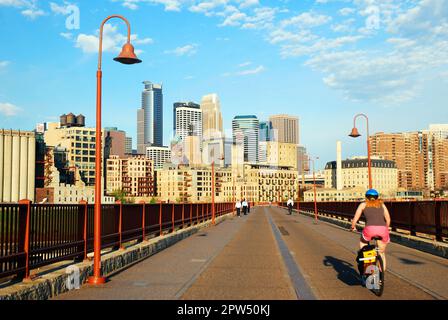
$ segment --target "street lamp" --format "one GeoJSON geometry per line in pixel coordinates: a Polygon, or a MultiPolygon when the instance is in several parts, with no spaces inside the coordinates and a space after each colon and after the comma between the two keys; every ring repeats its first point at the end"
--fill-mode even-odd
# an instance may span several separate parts
{"type": "Polygon", "coordinates": [[[127,25],[127,42],[123,47],[121,53],[114,60],[123,64],[135,64],[141,62],[134,53],[134,48],[130,42],[130,36],[131,34],[130,25],[127,19],[119,15],[112,15],[103,20],[100,28],[99,41],[99,52],[97,76],[96,114],[96,148],[95,171],[95,193],[94,216],[94,261],[93,276],[88,278],[88,283],[96,285],[105,283],[105,278],[101,276],[101,200],[102,196],[101,191],[101,159],[102,145],[101,126],[102,88],[102,53],[103,31],[105,23],[112,18],[118,18],[124,21],[127,25]]]}
{"type": "Polygon", "coordinates": [[[315,160],[319,159],[319,157],[313,157],[315,158],[309,157],[309,162],[312,162],[313,174],[313,183],[314,201],[314,207],[315,219],[315,223],[317,223],[318,219],[317,200],[316,187],[315,168],[315,160]]]}
{"type": "MultiPolygon", "coordinates": [[[[215,225],[215,162],[214,158],[211,165],[212,167],[212,225],[215,225]]],[[[225,159],[223,155],[220,156],[219,160],[223,160],[225,159]]]]}
{"type": "Polygon", "coordinates": [[[358,131],[356,127],[356,119],[361,116],[365,118],[367,123],[367,146],[368,166],[368,171],[369,189],[372,189],[372,185],[371,164],[371,152],[369,134],[369,122],[368,117],[364,114],[357,114],[354,118],[354,126],[349,136],[355,138],[359,137],[361,136],[358,131]]]}
{"type": "MultiPolygon", "coordinates": [[[[298,174],[297,177],[298,183],[297,202],[297,213],[300,214],[300,179],[298,174]]],[[[304,173],[303,166],[303,162],[304,164],[303,157],[300,162],[301,164],[301,170],[302,180],[303,178],[304,173]]]]}

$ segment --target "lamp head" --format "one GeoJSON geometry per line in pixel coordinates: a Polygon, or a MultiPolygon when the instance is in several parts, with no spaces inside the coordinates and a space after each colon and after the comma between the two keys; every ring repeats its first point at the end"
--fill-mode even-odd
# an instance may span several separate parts
{"type": "Polygon", "coordinates": [[[349,136],[355,138],[359,137],[361,136],[358,131],[356,127],[354,127],[351,132],[349,136]]]}
{"type": "Polygon", "coordinates": [[[133,64],[139,63],[143,62],[139,59],[138,59],[134,51],[134,47],[130,43],[126,43],[123,47],[121,52],[118,57],[114,58],[114,60],[123,64],[133,64]]]}

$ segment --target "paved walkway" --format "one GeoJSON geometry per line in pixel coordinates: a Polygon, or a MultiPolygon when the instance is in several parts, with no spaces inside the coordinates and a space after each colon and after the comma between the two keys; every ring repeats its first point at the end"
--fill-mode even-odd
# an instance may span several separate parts
{"type": "Polygon", "coordinates": [[[54,299],[137,299],[240,300],[271,299],[292,300],[309,297],[320,299],[423,299],[448,298],[448,260],[395,244],[388,246],[388,269],[384,297],[378,298],[359,284],[354,258],[359,236],[325,222],[313,223],[313,219],[302,215],[286,216],[287,210],[275,207],[257,207],[247,216],[228,219],[214,227],[210,227],[135,265],[111,277],[109,282],[99,287],[85,285],[80,289],[59,296],[54,299]],[[308,289],[312,294],[306,295],[308,289]]]}

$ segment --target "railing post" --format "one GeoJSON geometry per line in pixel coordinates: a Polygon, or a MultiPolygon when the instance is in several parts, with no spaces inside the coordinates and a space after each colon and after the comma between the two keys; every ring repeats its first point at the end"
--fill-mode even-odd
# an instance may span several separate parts
{"type": "Polygon", "coordinates": [[[441,201],[439,201],[435,200],[435,206],[434,204],[435,210],[435,221],[436,237],[436,241],[442,241],[442,235],[441,212],[441,208],[442,204],[441,201]]]}
{"type": "Polygon", "coordinates": [[[25,232],[20,232],[19,237],[19,248],[23,248],[23,252],[25,253],[25,257],[23,262],[25,270],[19,273],[17,277],[21,279],[25,282],[31,281],[30,272],[30,258],[30,224],[31,204],[31,200],[19,200],[19,218],[21,229],[25,232]]]}
{"type": "Polygon", "coordinates": [[[80,254],[76,259],[75,257],[75,261],[80,261],[87,260],[87,205],[88,205],[87,201],[83,200],[82,199],[79,203],[78,212],[78,235],[77,239],[83,239],[83,245],[80,246],[78,250],[80,254]]]}
{"type": "Polygon", "coordinates": [[[186,204],[182,203],[182,229],[184,229],[184,215],[185,205],[186,204]]]}
{"type": "Polygon", "coordinates": [[[122,244],[122,211],[123,205],[121,201],[117,199],[116,204],[120,205],[119,206],[119,222],[118,226],[119,240],[119,250],[124,250],[124,248],[122,244]]]}
{"type": "Polygon", "coordinates": [[[416,207],[416,203],[411,203],[410,201],[409,205],[411,206],[410,215],[410,228],[409,228],[411,236],[416,236],[415,216],[416,207]]]}
{"type": "Polygon", "coordinates": [[[159,214],[159,218],[160,234],[158,235],[162,236],[162,201],[160,201],[159,214]]]}
{"type": "Polygon", "coordinates": [[[174,232],[175,228],[175,205],[173,202],[172,207],[172,232],[174,232]]]}
{"type": "Polygon", "coordinates": [[[201,204],[197,203],[196,206],[196,222],[198,225],[199,221],[199,205],[201,204]]]}
{"type": "Polygon", "coordinates": [[[144,201],[140,201],[139,204],[142,204],[142,242],[145,241],[145,203],[144,201]]]}
{"type": "Polygon", "coordinates": [[[203,203],[201,203],[201,214],[202,218],[201,222],[204,222],[204,208],[205,204],[203,203]]]}

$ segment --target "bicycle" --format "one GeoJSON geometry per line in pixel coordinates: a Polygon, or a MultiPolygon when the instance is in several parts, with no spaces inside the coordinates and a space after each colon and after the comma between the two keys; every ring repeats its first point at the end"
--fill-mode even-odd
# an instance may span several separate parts
{"type": "Polygon", "coordinates": [[[358,262],[359,271],[361,272],[360,276],[364,286],[371,290],[375,295],[379,297],[383,294],[384,290],[385,276],[384,265],[383,260],[381,256],[378,244],[378,240],[383,239],[380,237],[373,237],[371,241],[369,241],[368,245],[359,251],[356,261],[358,262]],[[373,245],[371,244],[373,239],[373,245]],[[362,261],[362,267],[360,265],[362,261]]]}

